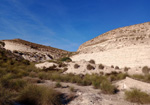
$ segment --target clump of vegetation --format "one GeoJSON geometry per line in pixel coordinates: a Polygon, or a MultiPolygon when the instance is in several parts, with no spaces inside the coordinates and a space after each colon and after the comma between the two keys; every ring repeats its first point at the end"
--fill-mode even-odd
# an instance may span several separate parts
{"type": "Polygon", "coordinates": [[[69,88],[71,92],[75,92],[75,91],[74,87],[69,87],[69,88]]]}
{"type": "Polygon", "coordinates": [[[68,57],[63,57],[65,58],[61,58],[60,61],[62,61],[71,62],[72,60],[72,59],[68,57]]]}
{"type": "Polygon", "coordinates": [[[93,81],[92,84],[95,89],[101,88],[100,87],[100,85],[101,81],[97,80],[95,81],[93,81]]]}
{"type": "Polygon", "coordinates": [[[126,100],[130,101],[131,102],[139,103],[144,104],[150,104],[150,95],[135,88],[131,90],[125,92],[125,96],[126,100]]]}
{"type": "Polygon", "coordinates": [[[56,91],[53,89],[41,86],[31,85],[30,85],[26,87],[22,90],[20,95],[19,96],[18,101],[23,104],[34,105],[59,105],[61,104],[60,93],[56,91]]]}
{"type": "Polygon", "coordinates": [[[59,83],[61,82],[57,82],[55,85],[56,88],[61,88],[63,86],[59,83]]]}
{"type": "Polygon", "coordinates": [[[141,75],[135,74],[136,75],[132,75],[131,77],[138,80],[145,82],[150,83],[150,74],[145,75],[141,75]]]}
{"type": "Polygon", "coordinates": [[[100,86],[100,90],[101,89],[103,93],[108,94],[115,94],[117,92],[117,88],[111,84],[111,83],[107,81],[103,81],[100,86]]]}
{"type": "Polygon", "coordinates": [[[14,50],[13,53],[20,53],[16,50],[14,50]]]}
{"type": "Polygon", "coordinates": [[[13,101],[12,97],[13,99],[12,95],[13,97],[13,95],[9,90],[4,88],[0,85],[0,105],[10,105],[13,101]]]}
{"type": "Polygon", "coordinates": [[[137,80],[144,80],[145,76],[137,74],[135,74],[131,76],[133,78],[137,80]]]}
{"type": "Polygon", "coordinates": [[[149,74],[150,70],[150,68],[146,66],[145,65],[142,69],[142,71],[145,75],[148,74],[149,74]]]}
{"type": "Polygon", "coordinates": [[[78,69],[80,66],[81,65],[75,64],[74,67],[76,69],[78,69]]]}
{"type": "Polygon", "coordinates": [[[104,69],[104,65],[100,64],[99,67],[99,69],[104,69]]]}
{"type": "Polygon", "coordinates": [[[87,66],[87,70],[94,70],[95,68],[95,67],[89,64],[87,66]]]}
{"type": "Polygon", "coordinates": [[[57,66],[55,65],[52,66],[48,68],[43,67],[45,68],[42,69],[46,72],[54,70],[57,70],[57,66]]]}
{"type": "Polygon", "coordinates": [[[119,67],[117,66],[115,66],[115,69],[119,69],[119,67]]]}
{"type": "Polygon", "coordinates": [[[66,67],[68,65],[62,62],[60,62],[58,66],[61,67],[66,67]]]}
{"type": "Polygon", "coordinates": [[[10,80],[8,84],[8,88],[12,90],[19,91],[24,88],[27,84],[27,82],[25,80],[21,79],[13,79],[11,80],[10,80]]]}
{"type": "Polygon", "coordinates": [[[124,72],[128,72],[129,68],[127,67],[125,67],[124,70],[124,72]]]}
{"type": "Polygon", "coordinates": [[[95,64],[95,62],[92,58],[89,62],[89,63],[94,64],[95,64]]]}
{"type": "Polygon", "coordinates": [[[63,72],[67,71],[68,69],[66,66],[63,70],[63,72]]]}
{"type": "Polygon", "coordinates": [[[123,73],[119,72],[120,73],[113,71],[111,73],[110,72],[108,76],[107,74],[107,76],[110,82],[111,81],[112,82],[113,81],[125,79],[128,75],[129,76],[127,73],[123,73]]]}
{"type": "Polygon", "coordinates": [[[0,42],[0,46],[1,44],[3,48],[5,45],[5,43],[1,41],[0,42]]]}
{"type": "Polygon", "coordinates": [[[113,64],[112,66],[111,64],[111,68],[114,68],[113,64]]]}
{"type": "Polygon", "coordinates": [[[101,70],[100,75],[104,75],[104,71],[103,73],[101,70]]]}

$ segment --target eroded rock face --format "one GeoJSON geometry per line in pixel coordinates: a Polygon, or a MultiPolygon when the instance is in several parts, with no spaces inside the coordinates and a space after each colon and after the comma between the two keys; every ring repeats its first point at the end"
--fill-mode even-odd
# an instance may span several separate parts
{"type": "Polygon", "coordinates": [[[149,55],[150,49],[150,22],[146,22],[148,23],[139,24],[125,27],[116,29],[105,33],[95,38],[84,43],[80,46],[78,50],[79,54],[72,57],[72,60],[77,61],[83,59],[87,60],[94,59],[98,65],[99,62],[109,66],[114,65],[116,65],[122,67],[128,66],[130,67],[150,65],[148,62],[150,62],[150,53],[149,55]]]}
{"type": "Polygon", "coordinates": [[[50,62],[43,62],[45,63],[40,63],[35,65],[35,67],[39,68],[40,69],[49,68],[55,66],[59,65],[58,64],[50,62]]]}
{"type": "Polygon", "coordinates": [[[57,59],[69,53],[70,52],[59,49],[48,46],[46,46],[42,45],[29,42],[24,40],[18,39],[15,39],[11,40],[5,40],[1,41],[5,44],[4,48],[11,51],[16,54],[21,56],[25,59],[26,59],[30,61],[37,61],[35,62],[45,61],[53,59],[57,59]]]}
{"type": "Polygon", "coordinates": [[[135,88],[139,89],[147,93],[150,93],[150,84],[148,83],[139,81],[128,77],[126,77],[126,79],[120,81],[115,84],[117,87],[118,85],[118,89],[121,90],[127,90],[135,88]]]}

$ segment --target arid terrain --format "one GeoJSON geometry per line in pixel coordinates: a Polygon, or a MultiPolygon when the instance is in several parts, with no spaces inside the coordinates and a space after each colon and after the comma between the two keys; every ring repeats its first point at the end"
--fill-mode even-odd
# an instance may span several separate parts
{"type": "Polygon", "coordinates": [[[5,44],[4,48],[8,50],[12,51],[17,54],[18,54],[23,57],[23,58],[28,60],[37,62],[42,61],[50,60],[53,59],[57,59],[62,57],[68,54],[70,52],[63,50],[59,49],[48,46],[44,46],[44,45],[37,44],[30,42],[20,39],[14,39],[12,40],[3,40],[2,42],[6,43],[5,44]]]}
{"type": "Polygon", "coordinates": [[[142,105],[150,105],[150,38],[150,22],[139,24],[130,26],[119,28],[105,33],[95,38],[84,43],[79,47],[78,51],[73,53],[63,50],[26,41],[21,39],[5,40],[0,41],[0,105],[142,105]]]}
{"type": "Polygon", "coordinates": [[[129,66],[127,67],[145,66],[145,65],[150,66],[150,54],[149,56],[150,48],[150,22],[148,22],[146,23],[138,24],[130,26],[119,28],[105,33],[95,38],[84,43],[80,46],[78,50],[79,54],[72,57],[73,60],[75,61],[79,61],[83,59],[89,61],[90,59],[94,59],[98,65],[100,63],[110,66],[112,65],[122,67],[129,66]]]}

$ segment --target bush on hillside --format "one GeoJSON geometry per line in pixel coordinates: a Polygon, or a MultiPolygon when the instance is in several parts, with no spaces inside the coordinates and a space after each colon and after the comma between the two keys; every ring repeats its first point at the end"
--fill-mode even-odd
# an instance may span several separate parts
{"type": "Polygon", "coordinates": [[[5,43],[1,41],[0,42],[0,46],[1,44],[3,48],[5,45],[5,43]]]}
{"type": "Polygon", "coordinates": [[[100,86],[100,88],[104,94],[115,94],[117,92],[117,88],[114,86],[108,81],[103,81],[100,86]]]}
{"type": "Polygon", "coordinates": [[[150,70],[150,68],[149,68],[146,66],[145,66],[142,68],[142,72],[145,74],[149,74],[150,70]]]}
{"type": "Polygon", "coordinates": [[[129,68],[127,67],[125,67],[124,70],[124,72],[128,72],[129,68]]]}
{"type": "Polygon", "coordinates": [[[94,70],[95,68],[95,67],[89,64],[87,66],[87,70],[94,70]]]}
{"type": "Polygon", "coordinates": [[[142,104],[150,104],[150,95],[135,88],[131,90],[125,92],[125,97],[127,101],[128,99],[128,101],[142,104]]]}
{"type": "Polygon", "coordinates": [[[99,67],[99,69],[104,69],[104,65],[100,64],[99,67]]]}
{"type": "Polygon", "coordinates": [[[4,88],[0,85],[0,105],[11,105],[13,101],[12,102],[12,97],[13,95],[9,90],[4,88]]]}
{"type": "Polygon", "coordinates": [[[112,66],[111,64],[111,68],[114,68],[113,64],[112,66]]]}
{"type": "Polygon", "coordinates": [[[117,66],[115,66],[115,69],[119,69],[119,67],[117,66]]]}
{"type": "Polygon", "coordinates": [[[92,58],[89,62],[89,63],[94,64],[95,64],[95,62],[92,58]]]}
{"type": "Polygon", "coordinates": [[[56,88],[59,88],[63,86],[59,83],[61,82],[57,82],[55,85],[56,88]]]}
{"type": "Polygon", "coordinates": [[[78,69],[80,66],[81,65],[75,64],[74,67],[76,69],[78,69]]]}
{"type": "Polygon", "coordinates": [[[72,59],[68,57],[63,57],[65,58],[61,58],[60,61],[62,61],[71,62],[72,60],[72,59]]]}
{"type": "Polygon", "coordinates": [[[51,88],[40,86],[34,85],[30,85],[26,87],[22,90],[22,91],[19,97],[18,96],[18,101],[23,104],[34,105],[61,105],[61,100],[60,93],[51,88]]]}

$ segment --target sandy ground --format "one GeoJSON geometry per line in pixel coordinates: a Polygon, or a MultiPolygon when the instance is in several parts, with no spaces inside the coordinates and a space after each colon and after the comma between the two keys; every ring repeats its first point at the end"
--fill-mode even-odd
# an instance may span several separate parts
{"type": "Polygon", "coordinates": [[[145,66],[150,66],[150,53],[149,55],[150,51],[150,46],[148,45],[134,45],[136,46],[125,47],[118,49],[111,49],[106,51],[100,52],[91,53],[85,54],[80,54],[72,56],[71,59],[74,61],[79,61],[83,59],[88,61],[92,59],[94,59],[96,63],[96,64],[100,64],[101,63],[108,66],[115,65],[113,66],[126,67],[132,67],[143,66],[147,65],[145,66]]]}
{"type": "MultiPolygon", "coordinates": [[[[109,66],[103,65],[104,67],[104,69],[100,69],[99,66],[99,64],[92,64],[87,61],[83,60],[79,61],[77,61],[66,63],[68,66],[67,65],[68,70],[63,74],[72,73],[77,75],[78,74],[91,74],[96,73],[98,74],[103,72],[104,74],[109,73],[111,73],[113,71],[120,73],[119,72],[126,73],[130,74],[128,75],[139,74],[143,74],[142,71],[142,67],[137,67],[128,69],[127,73],[126,71],[124,71],[124,68],[115,69],[115,67],[113,68],[109,66]],[[93,66],[95,69],[89,70],[87,69],[87,65],[89,65],[89,64],[93,66]],[[75,68],[74,65],[77,64],[80,66],[77,68],[75,68]]],[[[40,68],[40,69],[47,68],[51,67],[55,65],[58,69],[63,69],[64,68],[59,68],[58,65],[58,64],[50,62],[43,62],[45,63],[41,63],[35,64],[35,67],[40,68]]]]}
{"type": "MultiPolygon", "coordinates": [[[[73,88],[77,91],[73,93],[73,94],[77,96],[75,99],[68,103],[68,105],[141,105],[139,104],[133,103],[127,102],[129,101],[124,100],[124,93],[125,92],[121,91],[118,93],[114,95],[110,95],[102,94],[100,90],[99,89],[95,89],[91,86],[79,86],[75,84],[69,83],[67,83],[61,82],[61,84],[63,88],[56,88],[56,90],[57,90],[65,94],[66,94],[70,95],[71,91],[70,93],[69,87],[75,87],[73,88]]],[[[56,82],[53,82],[49,80],[46,80],[45,83],[39,84],[41,85],[53,87],[55,87],[56,82]]]]}

